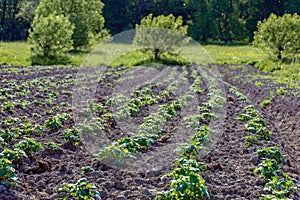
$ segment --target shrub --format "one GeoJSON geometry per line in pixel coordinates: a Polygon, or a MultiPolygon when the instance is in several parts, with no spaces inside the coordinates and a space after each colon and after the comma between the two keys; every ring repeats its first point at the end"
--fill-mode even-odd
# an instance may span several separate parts
{"type": "Polygon", "coordinates": [[[45,57],[59,55],[67,51],[71,50],[73,45],[72,36],[74,27],[67,18],[62,15],[49,14],[49,16],[45,17],[36,16],[32,24],[32,28],[29,32],[29,42],[33,45],[32,50],[35,55],[45,57]]]}
{"type": "Polygon", "coordinates": [[[286,59],[295,59],[300,53],[300,16],[296,14],[292,15],[290,14],[286,14],[281,17],[274,14],[271,14],[268,19],[258,23],[258,30],[254,34],[254,45],[263,50],[269,53],[271,57],[279,60],[286,59]]]}

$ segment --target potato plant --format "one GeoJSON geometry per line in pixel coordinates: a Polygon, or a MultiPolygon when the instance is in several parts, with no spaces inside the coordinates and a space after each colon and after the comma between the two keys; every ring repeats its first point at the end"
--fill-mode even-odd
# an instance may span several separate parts
{"type": "Polygon", "coordinates": [[[209,198],[210,196],[207,189],[205,185],[205,180],[201,177],[200,173],[200,169],[204,169],[203,164],[196,161],[192,159],[181,159],[177,162],[179,166],[169,174],[166,176],[170,176],[174,179],[170,183],[170,189],[166,191],[159,193],[157,200],[175,200],[179,199],[184,200],[184,199],[209,198]]]}
{"type": "Polygon", "coordinates": [[[92,167],[86,166],[81,168],[81,172],[86,173],[93,172],[94,170],[92,167]]]}
{"type": "Polygon", "coordinates": [[[5,142],[5,141],[1,136],[0,134],[0,147],[4,148],[9,146],[9,144],[5,142]]]}
{"type": "Polygon", "coordinates": [[[17,150],[21,150],[25,152],[27,156],[32,156],[34,152],[35,153],[43,149],[43,148],[41,143],[36,141],[34,138],[26,138],[22,140],[19,143],[14,145],[16,151],[17,150]]]}
{"type": "Polygon", "coordinates": [[[60,199],[64,200],[69,199],[69,197],[80,200],[88,200],[101,199],[100,194],[96,189],[96,187],[92,184],[88,183],[88,182],[86,178],[81,178],[74,184],[63,184],[65,185],[61,188],[59,188],[59,192],[66,192],[68,195],[65,196],[60,199]]]}
{"type": "Polygon", "coordinates": [[[52,142],[47,142],[46,144],[50,152],[54,153],[60,150],[60,146],[61,146],[63,145],[58,143],[52,142]]]}
{"type": "Polygon", "coordinates": [[[16,161],[24,157],[27,157],[26,153],[22,150],[21,149],[11,150],[7,148],[3,148],[5,149],[0,153],[0,157],[3,158],[5,158],[12,162],[15,161],[16,161]]]}
{"type": "Polygon", "coordinates": [[[80,130],[76,128],[71,128],[73,129],[67,129],[67,130],[63,132],[62,137],[67,143],[73,146],[77,146],[80,142],[81,138],[81,134],[80,130]]]}
{"type": "Polygon", "coordinates": [[[265,160],[265,158],[272,159],[276,160],[277,163],[282,163],[284,160],[284,158],[280,151],[279,147],[277,146],[273,146],[275,147],[269,147],[257,150],[257,153],[260,158],[264,158],[265,160]]]}
{"type": "Polygon", "coordinates": [[[68,114],[64,113],[60,114],[57,114],[59,115],[49,117],[44,123],[44,125],[45,127],[50,129],[51,130],[56,130],[62,127],[65,121],[69,120],[73,117],[68,114]]]}
{"type": "Polygon", "coordinates": [[[256,109],[253,105],[249,105],[244,108],[244,113],[240,114],[238,118],[239,121],[246,122],[245,126],[245,130],[249,131],[254,134],[258,136],[261,139],[266,140],[270,140],[272,135],[272,131],[267,129],[267,124],[264,118],[263,117],[256,109]]]}
{"type": "Polygon", "coordinates": [[[18,129],[14,128],[12,129],[8,129],[8,128],[4,130],[2,130],[0,131],[1,135],[0,136],[4,141],[8,142],[12,141],[18,137],[19,137],[18,133],[18,129]]]}
{"type": "Polygon", "coordinates": [[[12,162],[9,160],[5,158],[0,158],[0,184],[5,186],[10,187],[15,186],[16,184],[17,179],[18,179],[16,175],[14,174],[15,170],[12,166],[12,162]]]}
{"type": "MultiPolygon", "coordinates": [[[[264,159],[259,165],[260,166],[253,171],[256,173],[260,173],[262,179],[263,178],[265,182],[265,190],[271,192],[271,194],[269,195],[262,195],[262,199],[288,199],[289,196],[292,191],[297,189],[296,182],[297,181],[290,177],[285,173],[283,172],[279,164],[275,159],[265,158],[264,159]]],[[[266,154],[266,157],[272,157],[272,152],[271,155],[266,154]]]]}

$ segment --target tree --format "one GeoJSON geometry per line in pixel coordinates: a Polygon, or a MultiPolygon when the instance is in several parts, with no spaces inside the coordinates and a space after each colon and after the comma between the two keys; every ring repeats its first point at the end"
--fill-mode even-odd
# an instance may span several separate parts
{"type": "Polygon", "coordinates": [[[29,31],[29,36],[28,40],[33,46],[32,50],[37,56],[41,56],[45,57],[58,55],[63,52],[71,50],[73,47],[72,35],[73,35],[74,26],[67,18],[62,15],[51,14],[45,17],[35,17],[32,26],[32,30],[29,31]]]}
{"type": "Polygon", "coordinates": [[[184,26],[182,17],[180,16],[176,18],[171,14],[167,16],[161,15],[154,18],[152,14],[150,14],[142,19],[140,25],[136,24],[136,34],[133,41],[135,44],[152,50],[154,54],[154,59],[157,60],[162,52],[169,51],[173,51],[177,47],[188,43],[189,39],[185,37],[187,33],[188,29],[187,25],[184,26]]]}
{"type": "Polygon", "coordinates": [[[290,14],[286,14],[281,17],[274,14],[271,14],[268,19],[258,23],[258,30],[254,34],[254,45],[263,50],[269,53],[271,57],[281,60],[284,58],[291,59],[295,59],[300,53],[300,16],[296,14],[292,15],[290,14]]]}
{"type": "Polygon", "coordinates": [[[36,9],[38,6],[40,2],[40,0],[20,0],[18,4],[18,8],[19,10],[17,16],[19,18],[21,18],[28,23],[31,24],[34,18],[34,14],[36,9]]]}
{"type": "Polygon", "coordinates": [[[133,29],[135,24],[135,15],[138,11],[135,7],[136,0],[102,0],[102,1],[105,5],[103,9],[103,16],[105,17],[106,27],[107,28],[109,29],[112,34],[117,34],[130,29],[133,29]]]}
{"type": "Polygon", "coordinates": [[[78,0],[63,0],[65,1],[57,0],[41,0],[41,1],[35,13],[35,18],[41,18],[46,17],[54,13],[58,15],[62,15],[68,18],[75,28],[72,37],[74,48],[77,49],[88,47],[93,38],[105,35],[108,33],[104,28],[104,19],[102,15],[102,9],[104,5],[100,0],[84,0],[86,1],[78,0]]]}
{"type": "Polygon", "coordinates": [[[24,21],[20,19],[17,19],[18,8],[18,4],[19,0],[2,0],[0,4],[0,40],[16,40],[20,38],[24,38],[24,31],[23,33],[24,27],[24,21]]]}

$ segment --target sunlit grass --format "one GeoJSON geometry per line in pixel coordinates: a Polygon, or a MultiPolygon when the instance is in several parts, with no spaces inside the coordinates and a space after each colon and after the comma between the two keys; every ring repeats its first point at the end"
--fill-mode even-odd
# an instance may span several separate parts
{"type": "Polygon", "coordinates": [[[24,42],[0,42],[0,65],[20,66],[28,66],[31,64],[30,57],[30,46],[28,43],[24,42]]]}
{"type": "Polygon", "coordinates": [[[251,63],[267,59],[268,55],[264,53],[263,53],[252,46],[251,45],[239,46],[228,46],[208,45],[203,45],[204,49],[209,53],[214,61],[214,63],[221,64],[236,64],[251,63]]]}
{"type": "MultiPolygon", "coordinates": [[[[212,63],[219,64],[238,64],[249,63],[251,64],[262,60],[267,59],[267,55],[259,51],[251,45],[239,46],[235,46],[201,45],[191,45],[183,49],[179,49],[178,55],[189,62],[200,64],[208,64],[212,63]]],[[[73,65],[101,65],[101,64],[114,66],[123,65],[133,66],[140,63],[144,63],[144,61],[150,60],[152,55],[147,52],[135,51],[135,49],[132,45],[126,44],[111,43],[107,44],[101,44],[93,50],[91,54],[79,53],[70,53],[69,56],[71,57],[73,65]]],[[[0,65],[28,66],[31,65],[30,52],[30,44],[23,42],[0,42],[0,65]]]]}
{"type": "MultiPolygon", "coordinates": [[[[95,66],[99,65],[120,66],[127,66],[129,67],[142,64],[149,64],[153,62],[158,62],[154,60],[154,53],[150,51],[137,46],[128,44],[112,43],[104,43],[96,47],[91,53],[87,55],[81,66],[95,66]]],[[[205,65],[212,64],[213,60],[206,50],[202,46],[198,45],[187,45],[187,46],[175,48],[171,53],[162,52],[159,58],[158,63],[173,65],[180,64],[180,65],[190,63],[194,64],[205,65]]]]}

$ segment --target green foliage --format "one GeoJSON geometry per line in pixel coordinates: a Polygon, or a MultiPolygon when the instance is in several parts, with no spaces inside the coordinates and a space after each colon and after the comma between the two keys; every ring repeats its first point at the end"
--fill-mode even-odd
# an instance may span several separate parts
{"type": "Polygon", "coordinates": [[[279,147],[275,146],[274,147],[270,147],[262,149],[257,150],[257,153],[260,158],[265,158],[272,159],[276,160],[277,163],[279,163],[283,162],[283,156],[280,151],[279,147]]]}
{"type": "Polygon", "coordinates": [[[54,153],[55,152],[59,151],[60,147],[61,146],[63,145],[58,143],[52,142],[47,142],[46,145],[47,145],[49,150],[54,153]]]}
{"type": "Polygon", "coordinates": [[[112,143],[112,144],[106,147],[102,148],[100,152],[96,155],[95,156],[99,157],[97,158],[105,159],[109,159],[109,160],[113,159],[115,164],[119,165],[123,163],[124,158],[127,158],[136,159],[135,157],[130,154],[128,150],[125,149],[120,147],[118,144],[119,143],[112,143]]]}
{"type": "Polygon", "coordinates": [[[276,160],[267,158],[268,159],[263,160],[259,165],[259,167],[254,170],[254,173],[260,173],[261,177],[266,180],[270,180],[273,177],[279,176],[281,172],[281,169],[279,165],[278,165],[276,160]]]}
{"type": "Polygon", "coordinates": [[[9,160],[5,158],[0,158],[0,183],[5,186],[10,187],[15,185],[17,180],[17,176],[14,174],[15,170],[12,166],[12,162],[9,160]]]}
{"type": "Polygon", "coordinates": [[[83,173],[87,173],[95,171],[94,170],[94,169],[88,166],[84,166],[86,167],[82,167],[81,170],[83,173]]]}
{"type": "Polygon", "coordinates": [[[28,43],[24,42],[8,42],[10,43],[4,42],[0,42],[0,65],[19,66],[28,66],[31,64],[30,61],[30,46],[28,43]]]}
{"type": "Polygon", "coordinates": [[[298,189],[297,188],[295,184],[296,180],[293,179],[286,174],[283,174],[283,177],[275,176],[268,182],[267,182],[265,186],[265,190],[268,191],[272,192],[272,194],[270,195],[263,195],[263,196],[262,200],[269,199],[287,199],[286,197],[294,190],[298,189]],[[268,198],[271,197],[273,198],[268,198]]]}
{"type": "Polygon", "coordinates": [[[5,149],[0,153],[0,157],[3,158],[5,158],[12,162],[24,157],[27,157],[26,153],[22,150],[21,149],[11,150],[7,148],[3,148],[5,149]]]}
{"type": "Polygon", "coordinates": [[[190,27],[189,32],[193,38],[204,42],[207,41],[223,42],[228,43],[239,41],[240,42],[246,42],[252,39],[252,33],[255,29],[256,21],[258,21],[258,16],[260,13],[260,9],[262,6],[263,0],[258,0],[254,1],[248,0],[221,1],[213,0],[209,1],[203,0],[185,0],[186,6],[185,4],[186,10],[191,11],[187,14],[188,18],[187,24],[188,23],[190,27]]]}
{"type": "Polygon", "coordinates": [[[55,115],[57,116],[52,116],[47,119],[44,123],[44,127],[48,128],[52,130],[55,130],[62,127],[65,121],[70,119],[73,117],[68,114],[64,113],[60,114],[55,115]]]}
{"type": "Polygon", "coordinates": [[[158,194],[157,200],[176,200],[178,199],[183,200],[188,199],[205,198],[209,198],[209,194],[205,185],[205,181],[200,175],[200,170],[204,170],[206,168],[203,164],[192,159],[180,158],[176,163],[179,167],[166,176],[170,176],[174,178],[170,183],[170,189],[166,191],[162,192],[158,194]]]}
{"type": "Polygon", "coordinates": [[[1,135],[0,136],[4,141],[9,142],[13,140],[19,136],[17,132],[16,134],[16,131],[13,131],[16,129],[11,129],[11,130],[7,128],[8,129],[2,130],[0,130],[1,135]]]}
{"type": "Polygon", "coordinates": [[[32,30],[29,31],[29,36],[28,40],[33,46],[32,50],[34,55],[46,57],[51,56],[59,55],[64,52],[71,50],[73,45],[73,41],[71,39],[73,33],[74,25],[70,23],[67,17],[65,17],[62,15],[50,14],[46,16],[42,16],[36,15],[32,24],[32,30]]]}
{"type": "Polygon", "coordinates": [[[62,54],[60,55],[50,55],[46,57],[39,55],[32,55],[31,58],[31,64],[34,65],[69,65],[74,63],[74,62],[69,55],[62,54]]]}
{"type": "Polygon", "coordinates": [[[276,90],[278,95],[285,95],[287,91],[282,87],[281,87],[276,90]]]}
{"type": "Polygon", "coordinates": [[[75,183],[77,184],[63,184],[65,185],[61,188],[59,188],[59,192],[65,192],[69,195],[62,198],[60,199],[66,200],[64,199],[69,199],[69,197],[71,197],[78,200],[88,200],[101,199],[100,194],[96,189],[96,188],[93,184],[89,184],[86,178],[81,178],[75,183]]]}
{"type": "Polygon", "coordinates": [[[270,96],[265,100],[260,103],[260,107],[265,107],[263,106],[269,105],[275,96],[273,91],[270,91],[270,96]]]}
{"type": "Polygon", "coordinates": [[[244,144],[247,146],[259,145],[260,143],[258,139],[257,141],[257,138],[253,135],[249,135],[251,136],[245,136],[244,139],[246,140],[244,144]]]}
{"type": "Polygon", "coordinates": [[[271,147],[257,150],[258,155],[264,160],[258,165],[260,166],[253,171],[256,173],[260,173],[261,176],[264,180],[266,184],[264,190],[271,192],[271,194],[266,195],[262,195],[261,200],[282,199],[288,199],[287,197],[289,196],[292,191],[297,189],[296,182],[296,180],[295,180],[282,171],[280,165],[278,164],[284,161],[283,157],[278,147],[274,146],[276,147],[271,147]]]}
{"type": "Polygon", "coordinates": [[[296,14],[292,15],[290,14],[286,14],[279,18],[276,14],[271,14],[268,19],[258,23],[258,29],[255,33],[254,40],[254,44],[259,48],[269,53],[272,58],[280,60],[285,59],[283,58],[293,60],[299,56],[300,52],[300,37],[299,33],[300,29],[300,16],[296,14]]]}
{"type": "Polygon", "coordinates": [[[261,139],[270,140],[272,135],[272,131],[267,129],[267,125],[265,120],[263,117],[256,109],[253,105],[250,105],[245,107],[245,113],[240,114],[238,118],[239,121],[246,122],[245,126],[245,130],[249,131],[255,134],[261,139]]]}
{"type": "Polygon", "coordinates": [[[176,18],[171,14],[167,16],[161,15],[153,18],[153,14],[149,14],[149,15],[141,20],[140,25],[136,25],[136,34],[133,41],[135,44],[147,49],[150,49],[154,54],[154,60],[156,60],[160,57],[163,52],[169,52],[174,51],[176,47],[179,47],[188,43],[189,39],[184,37],[187,33],[188,27],[187,25],[183,25],[183,20],[181,16],[176,18]]]}
{"type": "Polygon", "coordinates": [[[4,139],[3,140],[2,136],[0,136],[0,147],[4,148],[9,146],[8,143],[6,143],[4,139]]]}
{"type": "Polygon", "coordinates": [[[265,59],[260,61],[254,64],[255,68],[256,68],[264,72],[273,72],[277,70],[279,70],[282,68],[276,63],[275,62],[275,61],[269,59],[265,59]]]}
{"type": "Polygon", "coordinates": [[[35,13],[35,18],[41,18],[51,16],[54,12],[56,16],[57,15],[61,15],[65,16],[74,27],[74,31],[72,32],[70,40],[74,48],[75,49],[86,48],[94,38],[101,38],[107,34],[107,32],[104,28],[104,19],[102,15],[102,9],[104,5],[101,1],[88,0],[84,1],[78,0],[68,0],[64,1],[56,0],[41,0],[41,1],[35,13]]]}
{"type": "Polygon", "coordinates": [[[39,141],[38,143],[34,138],[25,138],[25,139],[21,141],[17,144],[15,144],[15,149],[17,150],[21,150],[25,152],[27,156],[32,156],[32,154],[37,152],[43,149],[42,145],[39,141]]]}
{"type": "Polygon", "coordinates": [[[73,129],[66,129],[68,130],[64,131],[63,136],[62,136],[65,141],[73,146],[77,146],[79,143],[81,139],[81,134],[80,130],[76,128],[71,128],[73,129]]]}
{"type": "Polygon", "coordinates": [[[25,21],[29,23],[31,23],[32,22],[34,17],[34,13],[36,9],[40,2],[40,0],[20,0],[18,4],[19,11],[17,15],[18,18],[22,18],[25,21]]]}

